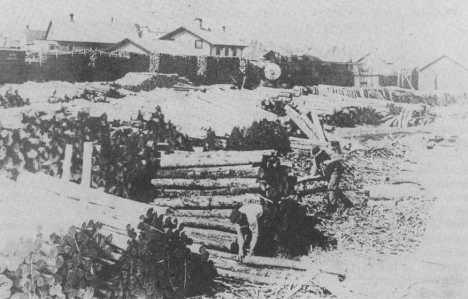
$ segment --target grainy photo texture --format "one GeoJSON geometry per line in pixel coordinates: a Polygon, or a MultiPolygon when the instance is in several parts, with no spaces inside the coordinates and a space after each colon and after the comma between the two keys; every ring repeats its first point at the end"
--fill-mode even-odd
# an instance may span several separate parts
{"type": "Polygon", "coordinates": [[[297,298],[468,298],[468,150],[468,2],[461,0],[313,0],[0,0],[0,299],[48,299],[297,298]]]}

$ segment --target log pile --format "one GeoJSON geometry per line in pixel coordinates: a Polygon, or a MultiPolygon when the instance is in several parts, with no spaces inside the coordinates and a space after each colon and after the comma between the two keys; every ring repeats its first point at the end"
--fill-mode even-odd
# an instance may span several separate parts
{"type": "MultiPolygon", "coordinates": [[[[160,190],[161,197],[154,198],[153,205],[167,209],[167,214],[177,219],[178,224],[198,248],[207,248],[212,257],[220,275],[258,283],[270,283],[265,278],[254,274],[260,271],[248,266],[278,269],[284,268],[295,269],[302,267],[289,260],[254,256],[251,261],[240,264],[234,258],[238,251],[235,228],[229,219],[232,210],[248,203],[260,203],[266,194],[260,184],[267,184],[271,189],[267,198],[279,201],[263,216],[260,224],[264,231],[256,249],[256,255],[269,256],[276,256],[280,255],[290,257],[306,254],[313,242],[320,245],[329,244],[329,240],[324,240],[320,233],[312,228],[316,223],[315,219],[309,217],[305,208],[293,196],[288,199],[295,181],[289,174],[289,167],[281,164],[281,160],[269,151],[251,151],[245,152],[223,151],[218,152],[188,153],[178,153],[161,156],[161,166],[151,183],[160,190]],[[171,196],[167,196],[168,192],[173,192],[171,196]]],[[[282,276],[281,271],[271,270],[275,275],[282,276]]]]}

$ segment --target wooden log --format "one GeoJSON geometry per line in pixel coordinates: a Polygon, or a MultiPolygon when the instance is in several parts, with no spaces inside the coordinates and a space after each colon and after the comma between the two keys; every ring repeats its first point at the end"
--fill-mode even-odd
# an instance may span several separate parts
{"type": "Polygon", "coordinates": [[[161,159],[160,164],[161,168],[172,168],[195,167],[206,167],[225,166],[240,165],[260,163],[262,160],[264,155],[271,155],[276,151],[272,150],[259,150],[257,151],[213,151],[196,153],[194,152],[180,152],[168,155],[164,155],[161,159]]]}
{"type": "Polygon", "coordinates": [[[177,198],[182,197],[187,197],[210,196],[236,196],[251,193],[248,189],[224,188],[219,188],[215,189],[206,189],[204,190],[200,189],[196,190],[182,189],[162,189],[158,190],[158,194],[157,197],[177,198]]]}
{"type": "Polygon", "coordinates": [[[225,232],[236,233],[234,225],[227,218],[223,219],[217,218],[208,218],[186,217],[176,217],[179,223],[184,225],[184,227],[200,228],[204,229],[215,230],[225,232]]]}
{"type": "Polygon", "coordinates": [[[217,272],[219,276],[226,277],[237,280],[250,282],[256,284],[272,285],[279,282],[278,281],[278,280],[274,278],[267,277],[256,275],[240,272],[236,269],[226,269],[218,266],[217,268],[217,272]]]}
{"type": "Polygon", "coordinates": [[[202,244],[208,249],[212,249],[220,251],[229,252],[233,253],[232,251],[233,245],[236,241],[236,235],[232,233],[223,232],[214,230],[202,229],[198,228],[184,227],[183,231],[184,231],[187,236],[192,239],[194,243],[202,244]]]}
{"type": "Polygon", "coordinates": [[[327,138],[323,129],[323,127],[320,121],[316,112],[312,110],[311,114],[313,122],[314,128],[315,126],[315,131],[318,136],[320,141],[325,144],[328,142],[327,138]]]}
{"type": "Polygon", "coordinates": [[[179,210],[174,210],[173,215],[177,217],[192,217],[205,218],[212,219],[227,218],[231,215],[231,210],[229,209],[221,209],[199,210],[191,210],[177,209],[179,210]]]}
{"type": "Polygon", "coordinates": [[[309,139],[319,142],[318,136],[314,133],[313,128],[310,128],[307,124],[301,117],[301,115],[292,108],[286,105],[285,109],[287,114],[291,119],[303,132],[309,139]]]}
{"type": "Polygon", "coordinates": [[[166,207],[176,209],[181,209],[196,210],[200,209],[204,210],[211,209],[229,209],[237,207],[245,203],[254,202],[258,202],[259,198],[257,194],[248,193],[243,195],[233,196],[202,196],[187,198],[158,198],[154,199],[153,204],[160,207],[166,207]]]}
{"type": "Polygon", "coordinates": [[[234,177],[245,178],[256,178],[258,175],[260,167],[255,167],[249,163],[245,165],[224,166],[212,167],[204,167],[182,168],[164,168],[157,171],[156,178],[173,178],[196,179],[214,179],[234,177]]]}
{"type": "Polygon", "coordinates": [[[166,178],[162,178],[158,179],[152,179],[151,182],[155,187],[160,188],[164,188],[187,189],[191,190],[206,189],[218,189],[222,188],[235,189],[243,189],[248,190],[251,192],[255,192],[259,191],[259,184],[255,178],[233,178],[211,179],[201,179],[197,180],[174,178],[176,179],[166,178]]]}
{"type": "MultiPolygon", "coordinates": [[[[312,264],[294,260],[276,257],[272,258],[273,257],[251,256],[246,256],[240,264],[262,268],[273,268],[294,270],[305,271],[309,269],[314,266],[312,264]]],[[[213,258],[222,258],[237,261],[237,255],[232,253],[223,252],[212,250],[208,250],[210,254],[213,258]]]]}

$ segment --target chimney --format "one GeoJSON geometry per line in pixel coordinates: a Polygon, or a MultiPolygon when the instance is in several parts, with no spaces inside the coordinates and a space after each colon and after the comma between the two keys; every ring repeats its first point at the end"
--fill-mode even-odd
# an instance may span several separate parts
{"type": "Polygon", "coordinates": [[[195,18],[194,20],[199,23],[199,28],[203,30],[203,22],[202,18],[195,18]]]}
{"type": "Polygon", "coordinates": [[[223,32],[226,32],[226,26],[224,25],[221,27],[223,32]]]}
{"type": "Polygon", "coordinates": [[[111,18],[110,22],[113,23],[114,23],[114,17],[111,17],[111,18]]]}
{"type": "Polygon", "coordinates": [[[69,14],[70,19],[70,23],[71,21],[73,24],[74,20],[74,14],[72,13],[69,14]]]}

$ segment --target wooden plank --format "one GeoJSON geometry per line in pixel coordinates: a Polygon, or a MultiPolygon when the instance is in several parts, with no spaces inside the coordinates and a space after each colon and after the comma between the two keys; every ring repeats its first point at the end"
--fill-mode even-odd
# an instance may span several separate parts
{"type": "Polygon", "coordinates": [[[83,147],[83,163],[82,168],[81,185],[85,187],[90,187],[91,181],[92,158],[93,150],[93,146],[92,142],[84,142],[83,147]]]}
{"type": "Polygon", "coordinates": [[[325,144],[328,142],[327,138],[323,129],[323,127],[319,119],[317,114],[313,111],[312,110],[311,114],[313,122],[314,128],[315,126],[315,131],[318,136],[320,141],[325,144]]]}
{"type": "Polygon", "coordinates": [[[303,132],[306,136],[312,140],[318,140],[318,138],[313,131],[307,124],[300,116],[300,114],[290,107],[286,105],[285,108],[287,114],[291,119],[303,132]]]}
{"type": "Polygon", "coordinates": [[[73,149],[71,144],[67,144],[65,148],[63,164],[62,169],[62,177],[61,175],[62,180],[66,181],[70,181],[71,177],[71,165],[72,155],[73,149]]]}

